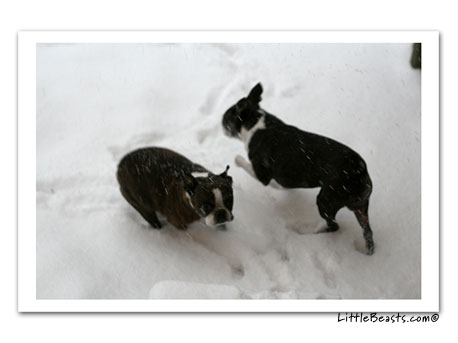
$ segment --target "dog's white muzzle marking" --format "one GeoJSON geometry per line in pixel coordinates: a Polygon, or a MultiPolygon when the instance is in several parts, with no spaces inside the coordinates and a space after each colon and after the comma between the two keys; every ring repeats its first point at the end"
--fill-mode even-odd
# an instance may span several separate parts
{"type": "Polygon", "coordinates": [[[213,211],[209,215],[205,217],[205,221],[206,225],[210,226],[214,226],[218,224],[219,223],[216,223],[215,213],[216,211],[221,209],[225,210],[227,214],[227,218],[230,218],[230,211],[225,207],[221,191],[219,188],[216,188],[212,190],[215,198],[215,207],[213,211]]]}

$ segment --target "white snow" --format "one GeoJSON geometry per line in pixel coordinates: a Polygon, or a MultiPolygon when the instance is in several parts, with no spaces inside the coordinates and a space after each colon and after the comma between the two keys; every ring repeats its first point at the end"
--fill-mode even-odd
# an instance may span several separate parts
{"type": "Polygon", "coordinates": [[[420,298],[420,72],[409,67],[411,44],[243,44],[239,45],[173,44],[44,44],[37,47],[37,298],[280,298],[346,299],[363,298],[420,298]],[[336,216],[341,228],[337,233],[313,234],[323,223],[314,201],[319,189],[278,190],[263,185],[234,164],[235,155],[246,156],[243,142],[224,136],[221,124],[223,112],[242,97],[260,80],[264,88],[262,108],[290,124],[336,139],[358,151],[367,163],[374,186],[369,212],[376,247],[373,257],[360,253],[364,246],[362,232],[353,214],[344,208],[336,216]],[[234,219],[224,231],[197,223],[184,233],[167,224],[160,230],[150,229],[145,221],[120,195],[115,175],[117,164],[124,154],[143,146],[161,146],[173,149],[216,173],[222,173],[228,163],[234,182],[234,219]]]}
{"type": "Polygon", "coordinates": [[[149,293],[149,299],[239,299],[243,297],[243,295],[237,287],[228,285],[224,285],[206,284],[193,282],[173,281],[161,281],[156,283],[149,293]]]}

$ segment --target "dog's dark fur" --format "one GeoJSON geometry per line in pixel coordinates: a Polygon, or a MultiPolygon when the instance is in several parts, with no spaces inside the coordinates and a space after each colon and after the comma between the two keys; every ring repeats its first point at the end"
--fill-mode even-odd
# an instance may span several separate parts
{"type": "Polygon", "coordinates": [[[247,97],[240,100],[226,111],[223,117],[222,124],[227,135],[240,138],[245,142],[251,164],[240,156],[236,157],[236,164],[242,167],[265,185],[277,183],[284,188],[307,188],[322,187],[317,198],[317,203],[320,215],[327,221],[327,227],[320,232],[330,232],[338,230],[338,225],[335,219],[337,212],[345,206],[354,212],[358,221],[362,228],[366,244],[366,251],[370,256],[374,251],[374,245],[368,217],[369,198],[372,190],[372,183],[367,170],[366,164],[359,154],[343,144],[326,137],[303,131],[293,126],[286,124],[273,115],[268,113],[260,108],[259,104],[261,100],[262,86],[258,83],[251,91],[247,97]]]}
{"type": "Polygon", "coordinates": [[[229,165],[224,172],[218,175],[213,174],[203,167],[192,162],[183,156],[173,151],[162,148],[143,148],[130,153],[123,158],[118,166],[117,177],[122,195],[143,217],[153,227],[158,229],[162,226],[157,217],[156,212],[162,213],[172,225],[179,229],[185,229],[191,223],[203,218],[208,225],[219,225],[233,219],[232,212],[233,202],[232,179],[227,173],[229,165]]]}

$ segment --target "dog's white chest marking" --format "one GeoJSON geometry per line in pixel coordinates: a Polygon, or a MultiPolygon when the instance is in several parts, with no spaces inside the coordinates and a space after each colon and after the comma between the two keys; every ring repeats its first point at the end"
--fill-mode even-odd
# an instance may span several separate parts
{"type": "MultiPolygon", "coordinates": [[[[263,114],[259,119],[257,123],[251,128],[247,130],[243,126],[240,133],[240,138],[244,143],[246,149],[248,152],[248,147],[251,139],[255,132],[260,129],[265,129],[265,115],[263,114]]],[[[264,112],[259,112],[262,113],[264,112]]]]}

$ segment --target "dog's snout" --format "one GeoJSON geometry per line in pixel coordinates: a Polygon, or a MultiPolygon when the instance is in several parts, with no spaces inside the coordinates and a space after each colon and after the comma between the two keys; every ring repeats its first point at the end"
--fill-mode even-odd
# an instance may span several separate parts
{"type": "Polygon", "coordinates": [[[232,135],[233,130],[230,124],[224,124],[223,127],[223,132],[226,136],[231,137],[232,135]]]}
{"type": "Polygon", "coordinates": [[[224,209],[219,209],[214,212],[215,223],[217,224],[221,224],[230,221],[232,221],[234,217],[233,216],[228,210],[224,209]]]}
{"type": "Polygon", "coordinates": [[[215,211],[215,219],[217,223],[220,223],[226,221],[227,219],[226,211],[223,209],[217,209],[219,210],[215,211]]]}

